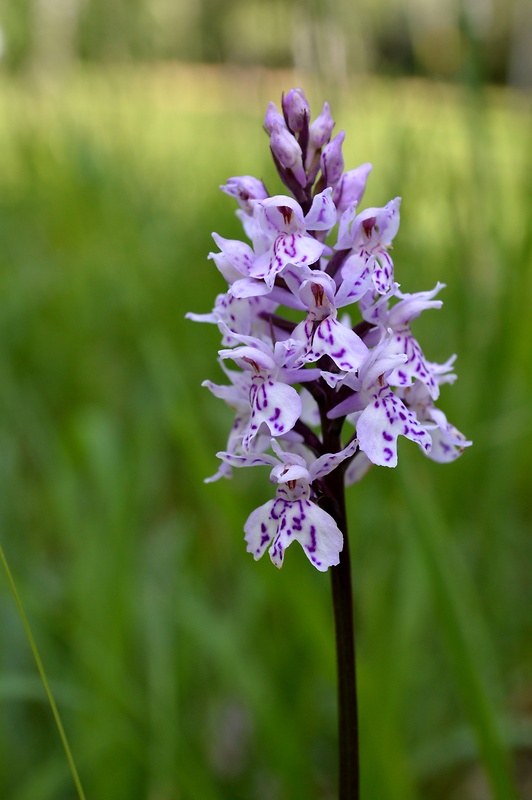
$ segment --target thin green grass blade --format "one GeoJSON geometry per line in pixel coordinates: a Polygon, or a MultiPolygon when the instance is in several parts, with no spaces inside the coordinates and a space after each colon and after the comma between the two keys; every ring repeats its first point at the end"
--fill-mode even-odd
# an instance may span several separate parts
{"type": "Polygon", "coordinates": [[[69,766],[79,799],[80,800],[86,800],[85,796],[74,760],[55,700],[29,622],[26,615],[13,577],[10,569],[2,546],[0,544],[0,557],[24,627],[37,667],[61,740],[69,766]]]}

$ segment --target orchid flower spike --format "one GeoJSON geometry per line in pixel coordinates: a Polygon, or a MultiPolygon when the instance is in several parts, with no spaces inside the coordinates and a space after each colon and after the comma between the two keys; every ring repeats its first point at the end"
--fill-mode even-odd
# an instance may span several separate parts
{"type": "Polygon", "coordinates": [[[366,163],[344,172],[344,130],[331,139],[334,125],[327,102],[314,120],[303,89],[293,88],[282,97],[282,112],[271,102],[263,119],[276,169],[284,188],[271,196],[261,179],[248,175],[229,178],[221,190],[237,202],[236,212],[245,233],[241,240],[212,234],[218,250],[209,255],[226,283],[226,291],[217,295],[211,312],[186,315],[192,320],[217,325],[221,335],[219,359],[227,384],[204,381],[204,385],[235,412],[225,450],[219,452],[220,468],[208,481],[230,477],[234,468],[268,466],[276,494],[250,514],[243,527],[248,551],[258,560],[268,549],[272,563],[281,568],[287,548],[296,540],[312,565],[321,572],[336,566],[342,557],[347,527],[343,506],[344,487],[361,480],[373,465],[395,467],[399,459],[399,440],[410,440],[430,459],[445,464],[457,459],[470,443],[435,405],[443,388],[455,381],[454,354],[441,364],[430,360],[410,328],[419,314],[441,308],[441,282],[428,291],[408,292],[401,290],[390,253],[400,223],[399,196],[380,207],[360,208],[372,164],[366,163]]]}

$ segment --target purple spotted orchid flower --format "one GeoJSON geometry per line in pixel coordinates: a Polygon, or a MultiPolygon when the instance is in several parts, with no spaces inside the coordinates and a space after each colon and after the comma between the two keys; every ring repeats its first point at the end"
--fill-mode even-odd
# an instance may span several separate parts
{"type": "Polygon", "coordinates": [[[444,285],[438,283],[433,290],[410,294],[401,291],[389,251],[399,227],[400,197],[382,206],[360,210],[371,163],[344,172],[343,131],[331,139],[334,126],[327,103],[314,122],[303,90],[294,88],[284,97],[280,111],[271,102],[264,123],[277,172],[288,193],[270,195],[262,181],[250,176],[232,177],[221,189],[238,202],[237,212],[248,242],[212,234],[219,251],[209,255],[228,285],[209,314],[188,314],[190,319],[219,325],[223,347],[218,353],[229,385],[203,384],[235,410],[235,420],[217,473],[210,480],[230,476],[234,467],[269,465],[277,495],[251,514],[244,527],[248,549],[257,560],[268,549],[273,563],[280,568],[290,542],[298,541],[312,564],[321,572],[339,563],[347,529],[340,494],[345,486],[360,480],[372,465],[397,466],[399,436],[415,442],[427,457],[443,463],[455,460],[469,443],[435,406],[442,385],[454,381],[453,357],[442,365],[429,361],[411,332],[411,322],[425,310],[441,308],[441,300],[435,298],[444,285]]]}
{"type": "Polygon", "coordinates": [[[335,520],[316,503],[317,493],[320,489],[320,480],[355,453],[357,445],[354,440],[344,449],[336,453],[327,453],[316,459],[309,455],[307,459],[296,452],[284,451],[275,439],[271,445],[276,457],[267,454],[235,455],[226,451],[217,454],[226,463],[232,466],[246,466],[273,465],[270,480],[278,484],[276,497],[251,513],[244,527],[248,550],[256,559],[260,558],[268,547],[272,561],[278,568],[282,566],[285,550],[294,541],[298,541],[312,564],[320,571],[325,571],[331,566],[338,564],[343,544],[343,536],[335,520]]]}

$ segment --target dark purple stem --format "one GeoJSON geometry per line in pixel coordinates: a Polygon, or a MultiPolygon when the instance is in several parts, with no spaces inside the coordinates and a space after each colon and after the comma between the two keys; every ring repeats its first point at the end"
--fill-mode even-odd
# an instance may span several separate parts
{"type": "MultiPolygon", "coordinates": [[[[338,732],[339,738],[339,800],[359,800],[359,760],[356,667],[353,610],[350,557],[345,499],[344,472],[341,467],[335,470],[323,479],[327,492],[320,504],[333,516],[344,536],[344,544],[339,564],[331,569],[331,577],[335,626],[337,665],[338,732]]],[[[329,430],[324,430],[324,443],[326,451],[333,452],[341,448],[339,430],[331,430],[329,420],[329,430]]]]}
{"type": "Polygon", "coordinates": [[[304,214],[308,213],[312,203],[311,186],[301,187],[292,170],[282,166],[272,150],[271,154],[280,178],[284,184],[290,191],[301,207],[304,214]]]}
{"type": "Polygon", "coordinates": [[[304,423],[300,420],[297,420],[294,426],[294,431],[302,436],[304,441],[305,445],[311,449],[318,458],[323,454],[323,449],[321,441],[317,435],[304,423]]]}
{"type": "Polygon", "coordinates": [[[327,265],[325,272],[332,277],[334,277],[344,262],[346,258],[350,251],[346,249],[336,251],[330,259],[327,265]]]}

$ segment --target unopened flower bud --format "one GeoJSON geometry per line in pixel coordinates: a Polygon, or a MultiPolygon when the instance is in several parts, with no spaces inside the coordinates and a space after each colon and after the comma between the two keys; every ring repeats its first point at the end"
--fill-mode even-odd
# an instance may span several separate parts
{"type": "Polygon", "coordinates": [[[309,144],[313,149],[317,150],[324,146],[329,140],[335,124],[330,113],[329,104],[325,101],[322,111],[318,116],[311,124],[309,128],[309,144]]]}
{"type": "Polygon", "coordinates": [[[345,138],[345,132],[341,131],[333,140],[323,148],[320,161],[320,166],[325,182],[325,186],[335,186],[341,178],[344,165],[344,161],[342,151],[342,145],[345,138]]]}
{"type": "Polygon", "coordinates": [[[264,119],[264,127],[269,134],[271,135],[275,127],[286,128],[286,124],[284,118],[273,102],[270,102],[264,119]]]}
{"type": "Polygon", "coordinates": [[[300,132],[303,128],[306,120],[310,119],[310,111],[308,103],[304,93],[302,89],[296,88],[290,90],[287,95],[283,97],[282,103],[283,111],[289,127],[293,133],[300,132]]]}
{"type": "Polygon", "coordinates": [[[364,193],[368,176],[372,168],[371,163],[365,163],[355,169],[345,172],[335,189],[333,199],[339,214],[343,213],[349,205],[355,202],[359,203],[364,193]]]}
{"type": "Polygon", "coordinates": [[[261,200],[268,197],[268,193],[262,181],[252,176],[239,176],[230,178],[225,185],[220,186],[223,192],[235,198],[242,209],[247,213],[251,213],[252,208],[250,204],[250,200],[261,200]]]}
{"type": "Polygon", "coordinates": [[[286,128],[276,125],[271,132],[270,142],[271,150],[275,157],[284,168],[292,171],[296,179],[301,186],[305,187],[307,182],[306,174],[303,167],[301,147],[294,137],[286,128]]]}

